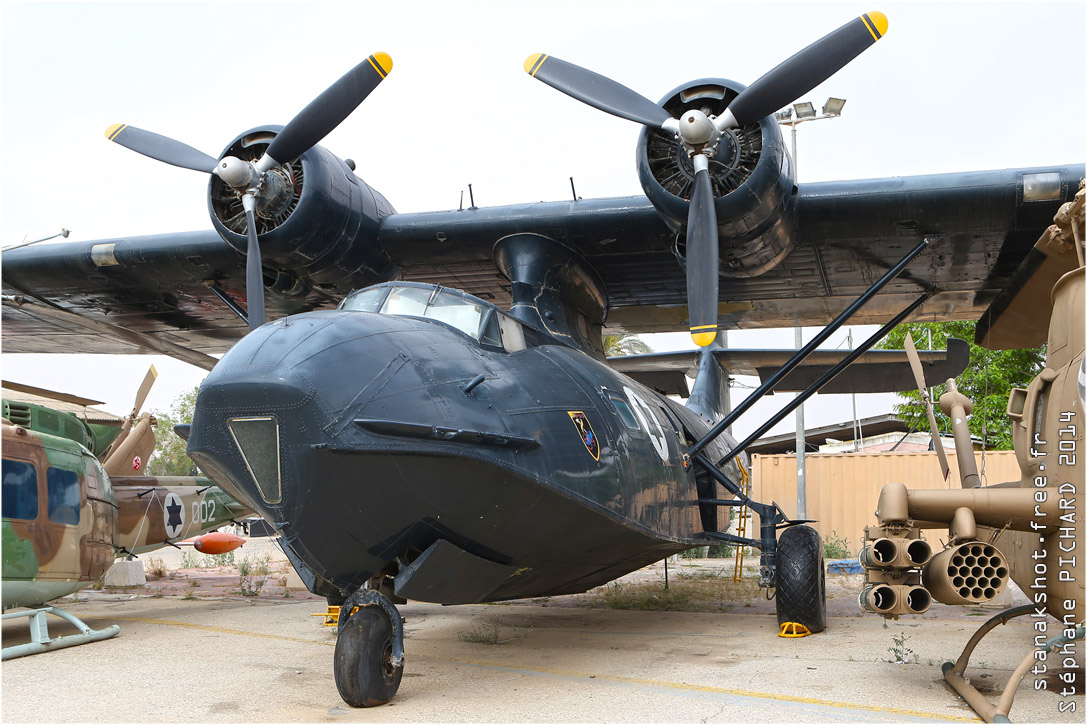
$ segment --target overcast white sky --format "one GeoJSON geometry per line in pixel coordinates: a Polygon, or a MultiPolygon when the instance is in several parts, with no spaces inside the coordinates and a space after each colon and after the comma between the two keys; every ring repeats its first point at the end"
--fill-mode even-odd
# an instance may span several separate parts
{"type": "MultiPolygon", "coordinates": [[[[332,81],[373,51],[392,55],[395,69],[363,106],[322,143],[340,156],[356,159],[359,174],[404,212],[454,208],[470,182],[479,206],[567,198],[572,175],[581,197],[641,194],[633,165],[637,126],[590,109],[527,77],[521,65],[528,54],[544,51],[614,78],[655,100],[687,80],[713,76],[749,83],[790,54],[863,12],[878,9],[890,18],[888,35],[807,97],[819,106],[830,95],[848,99],[842,118],[799,127],[800,182],[1084,162],[1084,2],[975,3],[719,2],[677,3],[581,0],[574,2],[206,2],[5,2],[0,6],[2,209],[0,245],[47,236],[66,226],[77,240],[208,228],[205,176],[145,159],[105,140],[105,128],[121,122],[162,133],[215,155],[239,132],[263,123],[284,123],[332,81]]],[[[200,382],[203,371],[157,356],[2,356],[4,378],[106,400],[108,410],[125,413],[148,364],[155,361],[161,376],[147,407],[165,410],[176,395],[200,382]]],[[[806,408],[808,427],[851,419],[849,396],[828,396],[806,408]]],[[[733,346],[792,346],[790,333],[732,333],[733,346]]],[[[887,412],[892,396],[860,396],[861,416],[887,412]]],[[[756,407],[737,431],[752,431],[763,407],[756,407]]]]}

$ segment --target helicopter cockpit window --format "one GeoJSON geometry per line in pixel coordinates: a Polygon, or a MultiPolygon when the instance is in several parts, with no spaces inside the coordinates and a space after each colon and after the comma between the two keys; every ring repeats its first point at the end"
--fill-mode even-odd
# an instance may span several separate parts
{"type": "Polygon", "coordinates": [[[51,467],[47,469],[48,515],[49,520],[56,523],[71,525],[78,525],[80,513],[80,492],[78,476],[75,472],[64,469],[51,467]]]}
{"type": "Polygon", "coordinates": [[[38,515],[38,479],[36,467],[29,462],[6,459],[2,460],[2,512],[5,519],[35,520],[38,515]]]}

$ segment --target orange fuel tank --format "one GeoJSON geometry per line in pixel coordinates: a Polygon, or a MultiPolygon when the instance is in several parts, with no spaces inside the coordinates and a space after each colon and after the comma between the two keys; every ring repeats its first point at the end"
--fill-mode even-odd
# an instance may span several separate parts
{"type": "Polygon", "coordinates": [[[224,554],[235,550],[241,547],[245,542],[244,538],[233,534],[222,532],[213,532],[198,537],[193,543],[194,548],[202,553],[211,555],[224,554]]]}

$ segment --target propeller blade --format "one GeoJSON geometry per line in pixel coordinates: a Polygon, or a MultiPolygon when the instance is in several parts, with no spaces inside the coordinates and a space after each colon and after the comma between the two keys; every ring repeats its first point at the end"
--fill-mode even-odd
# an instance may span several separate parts
{"type": "Polygon", "coordinates": [[[911,334],[907,332],[904,347],[921,396],[926,409],[934,448],[938,455],[944,480],[948,478],[950,470],[946,454],[939,433],[937,422],[934,413],[933,403],[930,399],[920,359],[911,334]]]}
{"type": "Polygon", "coordinates": [[[256,228],[255,215],[255,201],[252,195],[246,193],[243,197],[243,205],[246,213],[248,245],[247,250],[246,280],[247,312],[248,325],[250,333],[265,323],[264,288],[261,257],[256,228]]]}
{"type": "Polygon", "coordinates": [[[138,416],[149,393],[157,377],[157,372],[153,364],[149,369],[137,393],[134,405],[132,416],[134,420],[138,416]]]}
{"type": "Polygon", "coordinates": [[[265,171],[274,166],[293,160],[318,143],[344,120],[378,85],[392,69],[392,60],[388,54],[380,52],[370,56],[335,82],[294,117],[273,140],[258,165],[258,170],[265,171]]]}
{"type": "Polygon", "coordinates": [[[199,150],[168,137],[123,124],[115,124],[107,129],[105,133],[107,139],[145,156],[179,167],[207,173],[211,173],[216,166],[217,160],[199,150]]]}
{"type": "Polygon", "coordinates": [[[888,24],[886,16],[878,12],[869,12],[849,22],[792,56],[758,79],[736,97],[719,120],[719,130],[735,126],[742,126],[769,115],[806,93],[830,77],[882,37],[887,32],[888,24]]]}
{"type": "Polygon", "coordinates": [[[554,57],[539,53],[528,56],[523,67],[529,75],[560,91],[597,109],[622,118],[656,128],[664,127],[668,121],[675,122],[671,115],[660,106],[630,89],[610,79],[583,68],[554,57]]]}
{"type": "Polygon", "coordinates": [[[707,157],[701,153],[693,158],[696,170],[693,193],[690,203],[687,229],[686,258],[687,292],[690,321],[690,330],[693,341],[702,348],[714,342],[718,328],[718,311],[719,255],[717,223],[707,157]]]}

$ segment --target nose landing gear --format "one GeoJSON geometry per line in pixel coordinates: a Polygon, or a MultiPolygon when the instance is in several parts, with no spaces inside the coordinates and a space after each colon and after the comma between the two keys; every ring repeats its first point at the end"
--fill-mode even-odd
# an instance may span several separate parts
{"type": "Polygon", "coordinates": [[[372,707],[387,703],[398,690],[403,674],[403,620],[393,604],[376,590],[362,589],[349,596],[341,608],[334,658],[334,672],[336,685],[343,700],[352,707],[372,707]]]}

